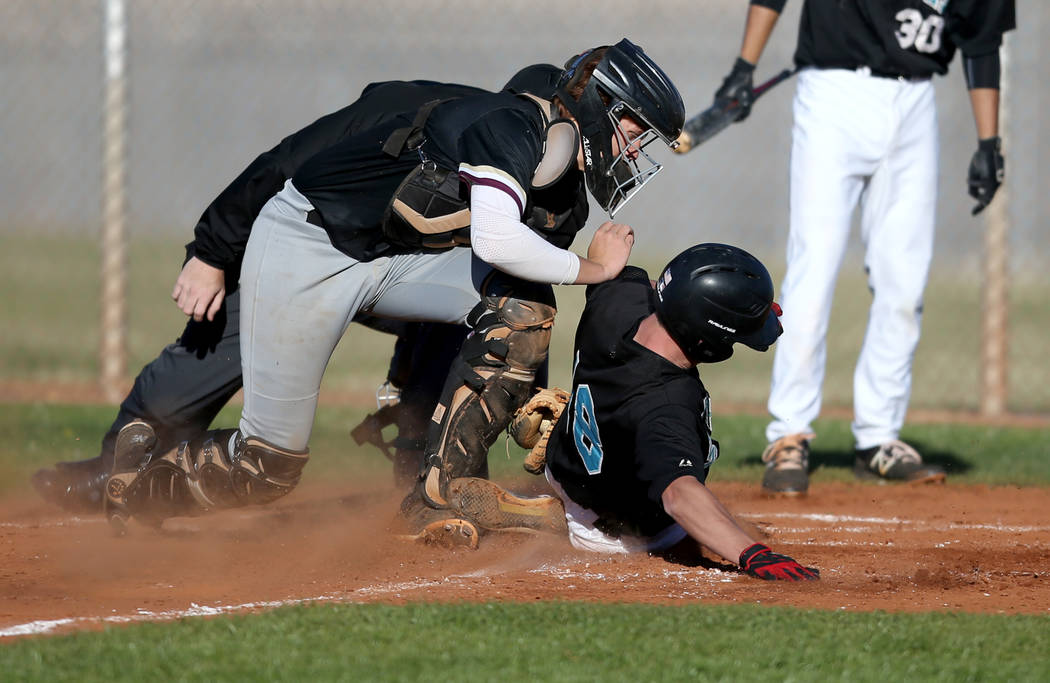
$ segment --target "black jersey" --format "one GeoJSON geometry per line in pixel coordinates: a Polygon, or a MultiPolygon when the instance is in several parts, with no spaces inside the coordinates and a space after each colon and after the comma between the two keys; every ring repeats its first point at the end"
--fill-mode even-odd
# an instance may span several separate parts
{"type": "MultiPolygon", "coordinates": [[[[854,69],[867,66],[877,75],[923,78],[946,73],[957,48],[969,57],[980,57],[997,52],[1003,33],[1015,27],[1015,0],[805,0],[802,10],[795,61],[798,67],[839,68],[854,69]]],[[[752,4],[757,4],[781,11],[787,0],[752,0],[752,4]]]]}
{"type": "Polygon", "coordinates": [[[661,495],[674,478],[691,475],[704,482],[707,467],[717,454],[717,443],[711,440],[708,395],[695,368],[682,369],[633,340],[640,322],[655,310],[653,289],[646,271],[629,266],[615,280],[588,287],[586,304],[576,333],[572,397],[554,428],[547,446],[547,464],[552,475],[574,501],[601,516],[596,526],[612,536],[623,532],[651,537],[674,522],[663,510],[661,495]]]}
{"type": "Polygon", "coordinates": [[[424,130],[425,141],[419,150],[406,149],[395,159],[383,152],[384,143],[396,129],[412,125],[418,106],[393,113],[377,125],[359,132],[311,157],[292,177],[293,184],[317,209],[334,247],[358,260],[367,261],[381,255],[397,252],[397,248],[387,242],[382,230],[383,216],[391,199],[408,172],[420,164],[420,152],[442,168],[458,172],[463,182],[462,192],[469,197],[469,187],[478,183],[503,189],[517,201],[520,215],[525,212],[532,176],[542,157],[545,121],[536,104],[510,93],[491,93],[483,92],[441,103],[429,114],[424,130]]]}
{"type": "Polygon", "coordinates": [[[457,97],[486,92],[475,87],[422,80],[378,82],[368,85],[354,103],[321,118],[280,141],[276,146],[260,155],[205,209],[194,230],[195,240],[187,245],[187,259],[194,256],[211,265],[226,270],[235,288],[241,258],[255,219],[265,203],[275,194],[303,163],[321,151],[387,119],[390,111],[413,110],[431,99],[457,97]]]}

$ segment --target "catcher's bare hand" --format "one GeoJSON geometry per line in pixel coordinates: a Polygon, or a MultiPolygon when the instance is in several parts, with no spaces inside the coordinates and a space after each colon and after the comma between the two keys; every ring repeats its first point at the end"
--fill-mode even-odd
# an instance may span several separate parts
{"type": "Polygon", "coordinates": [[[765,580],[781,580],[788,581],[819,580],[820,574],[818,569],[803,566],[788,556],[773,552],[768,546],[760,543],[755,543],[742,552],[739,559],[739,563],[742,569],[751,576],[765,580]]]}
{"type": "Polygon", "coordinates": [[[581,259],[580,271],[576,281],[577,284],[593,284],[610,280],[617,276],[627,264],[634,242],[634,231],[629,225],[605,221],[596,231],[589,246],[586,259],[581,259]]]}
{"type": "Polygon", "coordinates": [[[225,276],[223,270],[205,263],[196,257],[191,257],[184,266],[177,279],[171,296],[181,311],[199,322],[206,317],[209,321],[213,320],[223,302],[225,295],[225,276]]]}

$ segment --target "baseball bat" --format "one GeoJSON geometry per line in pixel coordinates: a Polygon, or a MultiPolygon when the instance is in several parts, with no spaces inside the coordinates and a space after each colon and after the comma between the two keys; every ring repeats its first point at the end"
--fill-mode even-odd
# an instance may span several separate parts
{"type": "MultiPolygon", "coordinates": [[[[708,140],[729,126],[735,119],[735,110],[738,105],[734,99],[727,107],[723,108],[713,105],[687,121],[682,132],[677,140],[679,144],[673,151],[678,154],[684,154],[708,140]]],[[[794,75],[796,69],[784,69],[769,79],[759,84],[753,88],[753,103],[775,86],[794,75]]]]}

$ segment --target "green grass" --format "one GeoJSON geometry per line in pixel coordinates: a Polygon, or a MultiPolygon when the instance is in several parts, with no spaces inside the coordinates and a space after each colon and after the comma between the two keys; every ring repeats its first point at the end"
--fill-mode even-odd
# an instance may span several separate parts
{"type": "MultiPolygon", "coordinates": [[[[0,320],[5,332],[0,338],[0,379],[91,382],[97,373],[99,289],[98,248],[91,239],[75,236],[45,237],[4,233],[0,253],[0,320]]],[[[922,340],[915,358],[912,408],[976,410],[980,399],[980,279],[968,269],[935,268],[927,291],[922,340]]],[[[185,320],[168,298],[183,256],[182,239],[133,237],[129,250],[128,323],[129,377],[179,335],[185,320]]],[[[1010,284],[1008,407],[1015,412],[1050,414],[1050,367],[1045,354],[1045,330],[1050,329],[1050,308],[1045,304],[1046,273],[1016,280],[1010,284]]],[[[870,299],[859,264],[848,262],[842,268],[830,326],[825,405],[851,405],[853,369],[863,338],[870,299]]],[[[330,362],[325,386],[345,391],[368,391],[381,379],[387,367],[392,338],[354,325],[330,362]]],[[[766,400],[773,355],[742,349],[732,361],[702,369],[716,401],[762,405],[766,400]]],[[[569,380],[572,336],[583,302],[583,287],[558,287],[559,315],[551,346],[551,379],[564,386],[569,380]]],[[[640,254],[633,261],[655,273],[664,259],[640,254]]],[[[782,276],[781,256],[766,257],[778,286],[782,276]]]]}
{"type": "Polygon", "coordinates": [[[753,606],[709,606],[694,604],[672,607],[553,602],[524,604],[350,605],[285,608],[260,615],[186,620],[172,624],[147,624],[57,638],[24,640],[2,646],[8,680],[87,681],[142,680],[230,681],[254,680],[449,681],[703,681],[916,681],[1043,680],[1050,667],[1050,618],[954,614],[916,615],[804,611],[753,606]]]}
{"type": "MultiPolygon", "coordinates": [[[[918,447],[928,461],[946,467],[953,483],[979,484],[1050,485],[1050,437],[1045,430],[1030,428],[993,428],[969,425],[909,425],[901,436],[918,447]]],[[[56,461],[95,457],[100,440],[116,413],[108,406],[41,404],[7,404],[0,411],[0,432],[6,436],[0,443],[0,495],[23,490],[32,471],[56,461]]],[[[306,481],[315,478],[352,478],[358,476],[386,476],[390,466],[376,448],[356,446],[347,434],[367,412],[365,408],[322,404],[318,412],[310,445],[313,458],[304,476],[306,481]]],[[[764,445],[765,417],[742,415],[719,415],[716,411],[713,421],[716,438],[721,442],[722,456],[711,472],[712,480],[759,482],[763,467],[759,457],[764,445]]],[[[819,438],[813,443],[812,482],[852,481],[853,444],[847,421],[827,419],[816,422],[819,438]]],[[[534,481],[521,468],[523,449],[501,437],[494,446],[489,457],[493,477],[506,480],[534,481]]],[[[216,420],[216,426],[235,426],[239,412],[237,406],[228,406],[216,420]]]]}

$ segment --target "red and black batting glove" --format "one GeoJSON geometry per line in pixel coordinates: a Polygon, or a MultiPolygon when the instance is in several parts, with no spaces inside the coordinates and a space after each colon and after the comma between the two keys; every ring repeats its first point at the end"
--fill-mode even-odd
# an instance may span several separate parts
{"type": "Polygon", "coordinates": [[[740,555],[739,564],[744,571],[751,576],[765,580],[801,581],[806,580],[819,580],[820,575],[818,569],[803,566],[790,557],[774,552],[766,545],[759,543],[755,543],[744,550],[740,555]]]}

